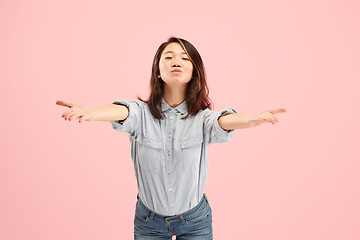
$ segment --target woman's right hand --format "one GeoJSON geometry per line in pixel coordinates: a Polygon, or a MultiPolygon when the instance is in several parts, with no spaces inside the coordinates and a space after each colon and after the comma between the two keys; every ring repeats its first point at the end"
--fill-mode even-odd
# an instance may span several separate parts
{"type": "Polygon", "coordinates": [[[58,105],[62,106],[69,107],[69,109],[65,111],[62,115],[65,121],[66,120],[70,121],[74,119],[79,119],[79,123],[81,123],[83,121],[91,121],[91,111],[83,106],[82,105],[70,102],[66,102],[61,100],[59,100],[55,103],[58,105]]]}

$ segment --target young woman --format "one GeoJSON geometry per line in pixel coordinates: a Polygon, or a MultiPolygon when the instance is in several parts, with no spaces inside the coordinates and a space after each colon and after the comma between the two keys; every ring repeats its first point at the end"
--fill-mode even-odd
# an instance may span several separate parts
{"type": "Polygon", "coordinates": [[[264,111],[254,116],[240,115],[231,107],[220,112],[213,112],[209,97],[203,62],[196,48],[189,42],[181,38],[171,37],[168,41],[161,44],[154,57],[150,82],[151,92],[147,101],[143,100],[139,97],[135,100],[117,100],[98,108],[88,109],[78,104],[59,100],[55,103],[70,108],[61,115],[65,120],[94,121],[110,121],[114,129],[120,132],[128,132],[131,145],[131,156],[133,160],[138,187],[138,191],[134,222],[134,239],[171,239],[174,234],[180,240],[200,239],[204,240],[213,239],[212,222],[212,212],[207,196],[203,192],[208,173],[208,161],[207,146],[212,143],[220,143],[228,141],[233,137],[237,129],[255,126],[268,122],[274,124],[279,121],[275,114],[285,112],[284,108],[264,111]]]}

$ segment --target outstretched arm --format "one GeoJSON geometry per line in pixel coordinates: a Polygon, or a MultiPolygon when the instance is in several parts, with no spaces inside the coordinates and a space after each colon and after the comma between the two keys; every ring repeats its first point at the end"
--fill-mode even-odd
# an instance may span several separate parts
{"type": "Polygon", "coordinates": [[[263,111],[253,116],[247,115],[241,115],[234,113],[226,115],[225,115],[219,118],[219,125],[225,130],[229,130],[245,128],[254,127],[266,122],[268,122],[274,124],[276,123],[274,122],[278,122],[278,118],[274,115],[280,113],[285,113],[287,109],[283,108],[278,109],[263,111]]]}
{"type": "Polygon", "coordinates": [[[58,105],[68,107],[69,109],[65,111],[62,115],[63,119],[71,121],[72,120],[79,119],[79,124],[83,121],[110,121],[123,120],[127,118],[129,114],[128,108],[126,106],[113,104],[107,104],[103,106],[97,108],[91,109],[86,108],[79,104],[71,102],[67,102],[59,100],[55,103],[58,105]]]}

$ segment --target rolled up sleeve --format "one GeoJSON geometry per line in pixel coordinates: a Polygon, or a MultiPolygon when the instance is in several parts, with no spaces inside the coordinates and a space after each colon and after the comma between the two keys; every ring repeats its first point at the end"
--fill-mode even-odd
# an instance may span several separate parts
{"type": "Polygon", "coordinates": [[[138,100],[116,100],[111,102],[111,104],[113,104],[122,105],[127,107],[129,111],[129,113],[126,119],[122,120],[110,121],[112,125],[113,129],[114,129],[120,132],[127,132],[130,134],[134,135],[138,132],[140,116],[141,116],[141,102],[138,100]]]}
{"type": "Polygon", "coordinates": [[[236,109],[230,108],[226,108],[228,109],[225,109],[220,112],[213,111],[209,109],[208,110],[206,116],[205,114],[204,129],[205,138],[207,142],[207,144],[217,143],[221,143],[229,141],[234,135],[236,131],[236,129],[230,130],[226,130],[222,128],[219,124],[218,119],[222,116],[233,113],[237,113],[236,109]]]}

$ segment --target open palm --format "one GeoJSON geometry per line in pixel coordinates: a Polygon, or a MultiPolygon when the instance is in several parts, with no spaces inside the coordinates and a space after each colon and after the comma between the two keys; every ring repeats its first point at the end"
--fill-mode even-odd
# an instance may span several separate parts
{"type": "Polygon", "coordinates": [[[70,102],[66,102],[61,100],[59,100],[55,103],[58,105],[62,106],[69,107],[69,109],[65,111],[62,115],[65,121],[66,120],[70,121],[74,119],[79,119],[79,123],[81,123],[83,121],[90,121],[91,119],[90,111],[82,105],[70,102]]]}

